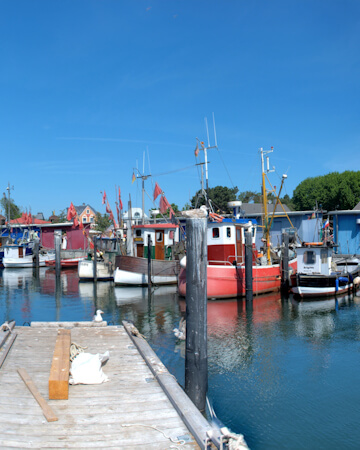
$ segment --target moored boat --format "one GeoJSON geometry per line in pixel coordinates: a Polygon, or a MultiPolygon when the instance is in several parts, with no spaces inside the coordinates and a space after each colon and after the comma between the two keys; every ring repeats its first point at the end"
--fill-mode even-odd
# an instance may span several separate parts
{"type": "MultiPolygon", "coordinates": [[[[267,168],[265,168],[264,156],[272,150],[266,152],[261,149],[262,175],[263,219],[263,253],[258,253],[255,247],[257,226],[256,220],[242,219],[227,219],[211,212],[208,205],[209,219],[207,226],[207,298],[223,298],[242,297],[246,296],[245,281],[245,230],[250,231],[252,236],[253,258],[252,272],[253,280],[252,286],[254,295],[263,294],[280,290],[282,279],[282,271],[280,259],[273,256],[277,253],[272,250],[270,239],[270,231],[281,192],[286,175],[283,175],[280,189],[276,197],[276,203],[272,215],[268,214],[267,199],[267,191],[265,181],[270,170],[267,156],[267,168]]],[[[186,296],[186,267],[182,267],[179,274],[178,285],[180,295],[186,296]]],[[[290,274],[295,273],[297,265],[296,257],[289,261],[288,268],[290,274]]],[[[275,195],[275,187],[270,190],[275,195]]]]}
{"type": "Polygon", "coordinates": [[[155,223],[153,224],[143,224],[132,226],[133,238],[134,256],[130,255],[118,255],[115,262],[116,268],[114,274],[114,281],[115,285],[124,285],[143,286],[148,284],[149,260],[150,256],[151,284],[160,285],[176,284],[179,271],[179,261],[173,259],[173,247],[178,240],[179,225],[170,223],[155,223]]]}
{"type": "MultiPolygon", "coordinates": [[[[105,261],[99,258],[96,262],[96,274],[97,280],[104,281],[113,280],[113,266],[110,261],[105,261]]],[[[89,281],[94,280],[94,261],[91,259],[87,259],[79,262],[78,265],[78,275],[80,281],[89,281]]]]}
{"type": "MultiPolygon", "coordinates": [[[[272,264],[268,264],[265,258],[258,255],[255,249],[256,229],[256,221],[250,221],[246,219],[223,219],[222,222],[209,222],[207,229],[207,244],[208,252],[207,275],[207,296],[209,299],[214,298],[225,298],[242,297],[246,295],[245,286],[245,240],[244,231],[247,229],[252,232],[253,246],[253,293],[256,295],[280,290],[281,280],[281,270],[280,263],[272,264]]],[[[180,296],[186,296],[186,267],[181,267],[178,284],[180,296]]],[[[296,271],[296,260],[294,259],[289,262],[289,269],[292,273],[296,271]]],[[[184,265],[183,259],[181,265],[184,265]]]]}
{"type": "Polygon", "coordinates": [[[354,261],[350,264],[344,264],[343,261],[336,261],[333,257],[333,246],[320,242],[314,242],[310,243],[303,243],[303,246],[297,249],[297,273],[291,276],[291,290],[295,296],[302,297],[320,297],[337,295],[354,289],[354,279],[360,275],[360,270],[359,261],[354,261]]]}
{"type": "MultiPolygon", "coordinates": [[[[71,258],[65,259],[61,259],[60,262],[60,266],[64,268],[69,267],[77,267],[79,263],[80,262],[85,260],[86,258],[84,255],[83,257],[71,258]]],[[[56,261],[54,260],[49,260],[45,262],[46,266],[54,267],[56,263],[56,261]]]]}
{"type": "MultiPolygon", "coordinates": [[[[34,263],[34,258],[33,249],[26,244],[21,244],[19,245],[9,245],[3,247],[4,251],[4,256],[2,261],[4,268],[29,268],[33,267],[34,263]]],[[[55,260],[55,253],[51,251],[46,251],[41,250],[39,253],[39,267],[45,267],[46,261],[55,260]]]]}

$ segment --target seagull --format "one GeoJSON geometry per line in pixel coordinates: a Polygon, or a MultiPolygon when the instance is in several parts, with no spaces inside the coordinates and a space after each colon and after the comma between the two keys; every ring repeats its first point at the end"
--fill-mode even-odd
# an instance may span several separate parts
{"type": "Polygon", "coordinates": [[[93,318],[93,321],[98,322],[102,322],[103,320],[101,314],[105,314],[104,313],[102,310],[98,309],[96,312],[96,314],[93,318]]]}
{"type": "Polygon", "coordinates": [[[174,328],[173,330],[175,337],[176,337],[180,340],[185,340],[186,338],[186,320],[183,318],[182,317],[179,324],[179,328],[174,328]]]}

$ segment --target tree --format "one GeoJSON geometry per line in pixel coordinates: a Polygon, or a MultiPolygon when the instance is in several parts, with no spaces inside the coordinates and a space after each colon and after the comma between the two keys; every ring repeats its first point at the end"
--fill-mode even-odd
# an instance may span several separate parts
{"type": "Polygon", "coordinates": [[[11,197],[10,199],[10,203],[9,203],[9,199],[4,195],[0,201],[2,208],[4,212],[4,216],[7,217],[8,215],[9,206],[10,204],[10,220],[19,218],[22,214],[20,208],[15,204],[13,199],[11,197]]]}
{"type": "Polygon", "coordinates": [[[252,191],[244,191],[246,192],[241,192],[238,196],[238,200],[242,201],[244,203],[260,203],[261,201],[261,193],[257,193],[252,191]]]}
{"type": "Polygon", "coordinates": [[[314,209],[318,204],[318,207],[328,211],[339,209],[353,209],[360,199],[360,171],[346,171],[342,173],[334,172],[323,176],[319,176],[305,179],[295,188],[292,200],[297,210],[307,210],[314,209]]]}
{"type": "MultiPolygon", "coordinates": [[[[223,186],[217,186],[213,188],[209,188],[208,196],[214,208],[218,212],[225,213],[229,212],[229,208],[227,206],[227,202],[233,201],[237,199],[236,194],[237,196],[238,188],[236,187],[230,189],[230,188],[223,186]]],[[[198,208],[202,205],[206,205],[206,200],[200,189],[191,200],[191,208],[198,208]]]]}
{"type": "Polygon", "coordinates": [[[58,216],[58,223],[64,223],[68,221],[67,218],[67,209],[62,209],[64,210],[61,210],[59,215],[58,216]]]}
{"type": "Polygon", "coordinates": [[[103,233],[109,228],[109,226],[113,224],[113,222],[112,222],[107,214],[102,214],[98,212],[95,217],[95,225],[94,229],[103,233]]]}

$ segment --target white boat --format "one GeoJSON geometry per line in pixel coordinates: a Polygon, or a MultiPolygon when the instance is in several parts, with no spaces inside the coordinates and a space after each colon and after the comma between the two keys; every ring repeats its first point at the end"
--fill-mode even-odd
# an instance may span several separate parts
{"type": "MultiPolygon", "coordinates": [[[[5,268],[29,268],[33,267],[34,263],[34,259],[35,255],[31,252],[29,255],[27,252],[29,248],[25,243],[21,245],[10,245],[4,247],[4,256],[2,262],[5,268]]],[[[46,261],[55,260],[55,252],[49,252],[39,251],[39,267],[45,267],[46,261]]]]}
{"type": "Polygon", "coordinates": [[[320,242],[312,242],[310,243],[303,243],[303,247],[297,248],[297,273],[291,276],[291,290],[294,295],[300,297],[309,297],[332,296],[347,292],[354,290],[354,279],[360,275],[360,268],[358,260],[345,261],[333,259],[333,246],[320,242]]]}
{"type": "MultiPolygon", "coordinates": [[[[85,260],[79,262],[78,267],[78,274],[80,281],[88,281],[94,279],[94,260],[85,260]]],[[[96,272],[97,280],[103,280],[101,281],[109,280],[113,280],[113,271],[112,264],[108,262],[101,260],[96,260],[96,272]]]]}
{"type": "Polygon", "coordinates": [[[149,263],[148,256],[150,256],[151,266],[151,283],[155,285],[166,285],[177,284],[177,276],[179,272],[179,261],[173,259],[173,247],[179,240],[179,226],[171,223],[155,223],[153,224],[142,224],[132,226],[133,238],[134,256],[130,255],[118,255],[115,262],[116,268],[114,274],[114,279],[115,285],[146,286],[148,283],[148,267],[149,263]],[[149,240],[153,243],[148,247],[149,240]]]}

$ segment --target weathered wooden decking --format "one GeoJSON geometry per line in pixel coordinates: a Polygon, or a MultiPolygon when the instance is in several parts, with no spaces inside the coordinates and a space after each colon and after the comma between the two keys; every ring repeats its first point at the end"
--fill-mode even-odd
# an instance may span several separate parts
{"type": "Polygon", "coordinates": [[[71,327],[71,341],[88,348],[84,351],[94,354],[110,351],[110,359],[102,369],[109,378],[109,382],[98,385],[81,385],[69,386],[69,400],[49,400],[48,381],[57,334],[58,327],[16,327],[17,337],[0,370],[0,448],[97,448],[138,449],[199,448],[181,419],[131,340],[123,326],[111,326],[107,327],[71,327]],[[41,394],[58,418],[56,422],[47,422],[40,407],[17,372],[20,367],[25,369],[41,394]],[[177,445],[183,436],[187,442],[183,445],[177,445]]]}

